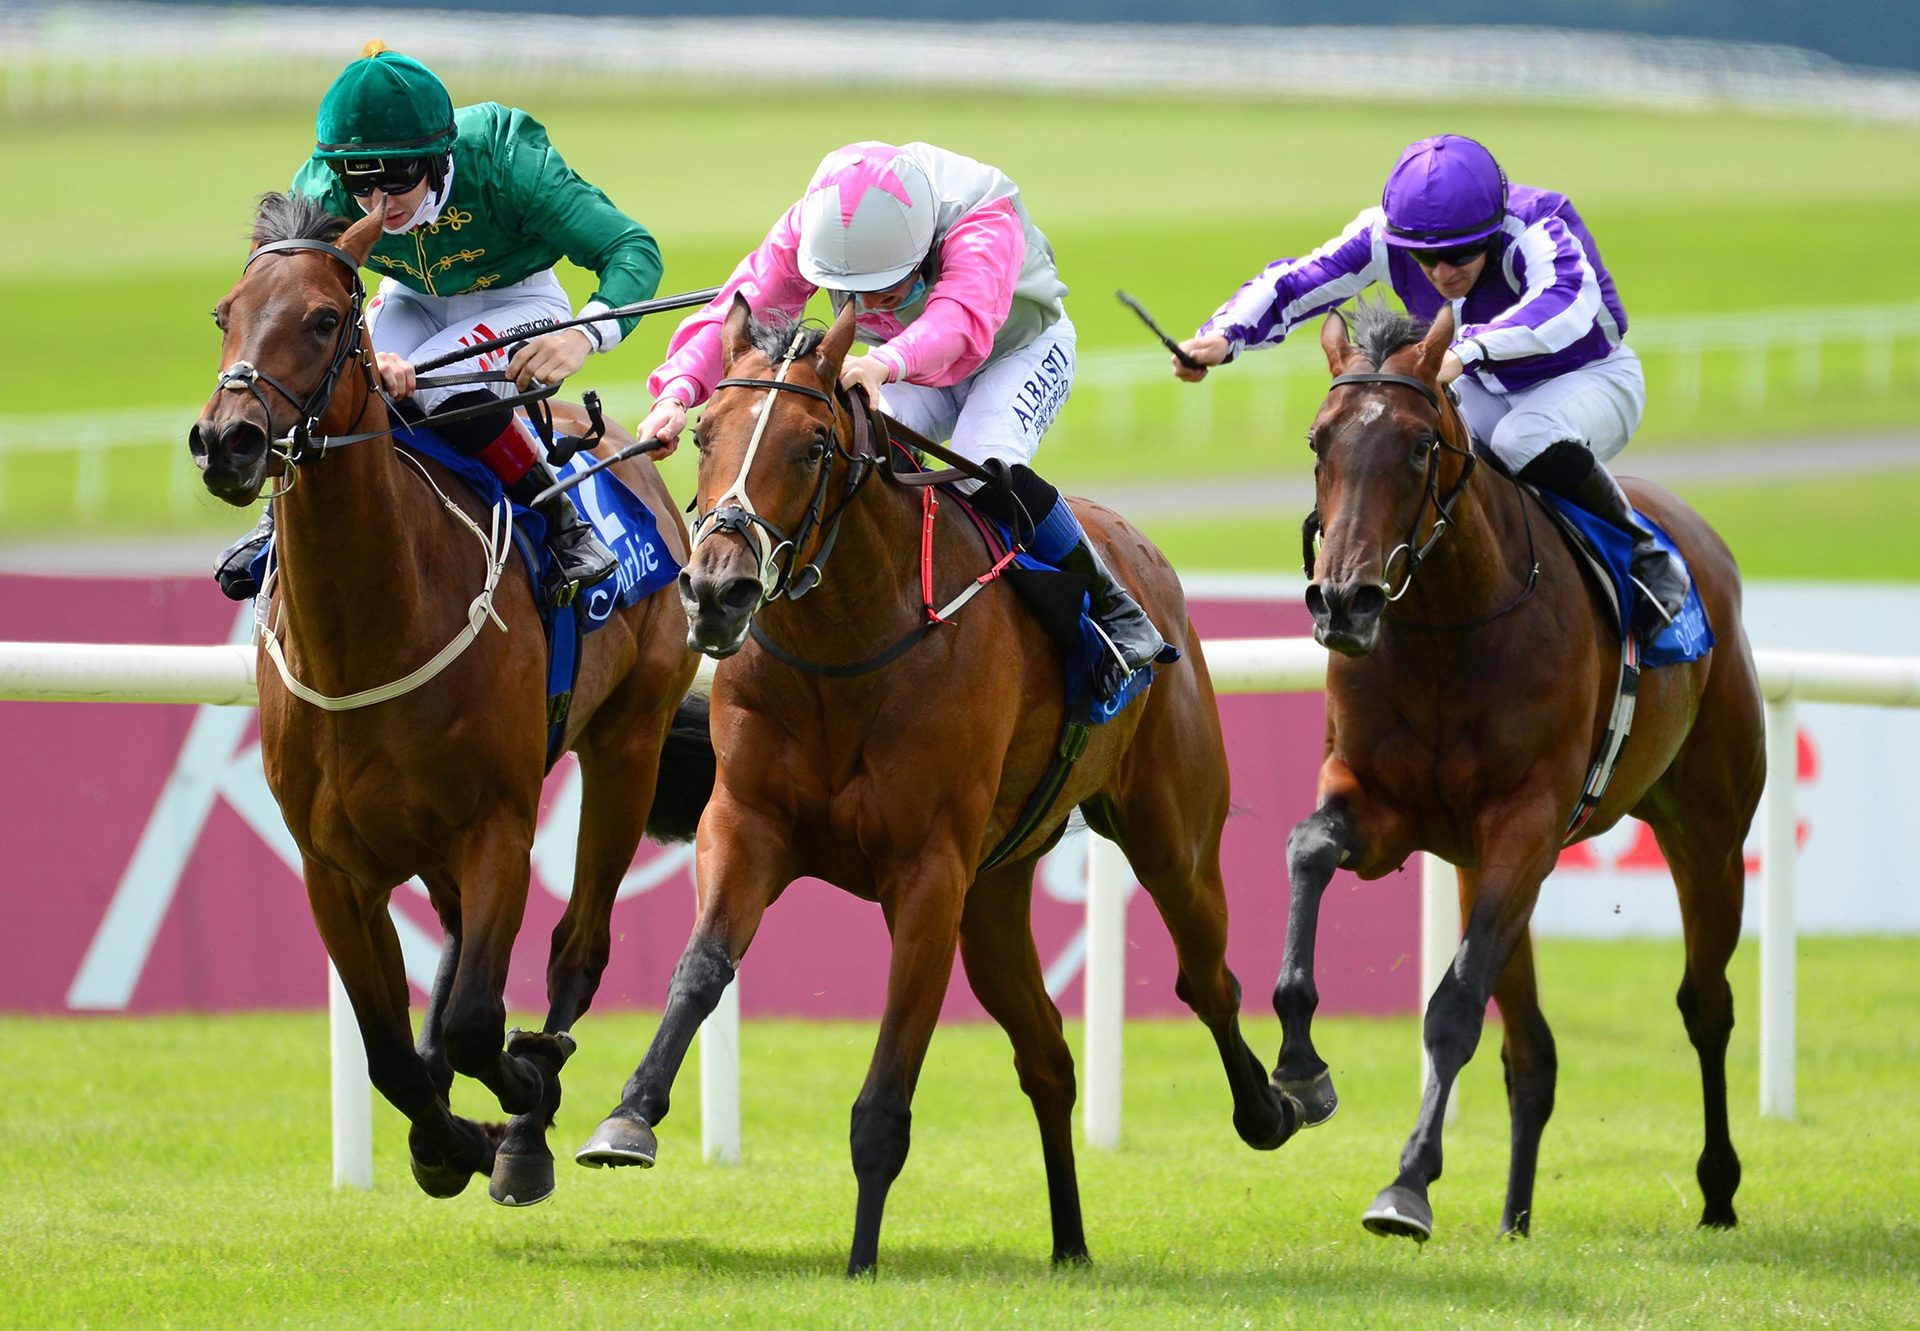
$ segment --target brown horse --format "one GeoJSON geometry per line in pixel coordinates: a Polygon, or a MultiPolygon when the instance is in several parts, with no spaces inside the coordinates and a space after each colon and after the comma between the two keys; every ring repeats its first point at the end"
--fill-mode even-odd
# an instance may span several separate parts
{"type": "MultiPolygon", "coordinates": [[[[712,777],[698,704],[673,725],[699,661],[683,644],[684,622],[668,588],[645,599],[586,640],[566,741],[582,763],[584,798],[573,894],[553,937],[544,1032],[506,1037],[503,993],[511,945],[522,921],[546,750],[545,650],[530,581],[509,566],[492,603],[506,633],[469,608],[484,572],[467,520],[487,528],[489,514],[438,467],[415,471],[385,436],[295,459],[277,441],[305,418],[320,436],[386,431],[389,418],[367,355],[358,272],[380,227],[377,213],[349,227],[305,201],[271,194],[261,201],[249,266],[215,312],[223,332],[223,378],[190,435],[207,490],[236,506],[253,501],[269,477],[277,477],[279,571],[272,604],[290,674],[305,687],[333,697],[409,676],[469,623],[479,634],[437,674],[388,701],[336,711],[292,694],[262,648],[259,673],[262,751],[267,779],[302,855],[310,909],[357,1014],[374,1086],[409,1118],[413,1175],[428,1194],[452,1197],[477,1173],[490,1176],[494,1200],[524,1206],[551,1193],[554,1170],[544,1135],[560,1100],[559,1070],[574,1046],[568,1030],[589,1005],[608,959],[610,907],[642,834],[689,836],[712,777]],[[416,874],[426,883],[446,938],[416,1050],[410,1028],[408,983],[387,903],[392,889],[416,874]],[[452,1116],[447,1103],[454,1071],[480,1079],[514,1118],[504,1129],[452,1116]],[[462,518],[446,510],[436,490],[457,498],[462,518]]],[[[664,537],[682,556],[686,533],[651,462],[624,464],[621,477],[652,507],[664,537]]]]}
{"type": "MultiPolygon", "coordinates": [[[[657,1034],[614,1111],[576,1157],[586,1164],[651,1164],[675,1077],[694,1032],[732,979],[766,909],[793,879],[812,874],[881,905],[893,942],[885,1011],[869,1073],[852,1111],[850,1141],[858,1194],[849,1275],[874,1267],[884,1201],[908,1154],[911,1099],[959,950],[973,991],[1011,1039],[1016,1071],[1039,1122],[1057,1263],[1087,1259],[1069,1125],[1076,1081],[1059,1014],[1046,991],[1028,920],[1034,862],[1057,841],[1073,808],[1123,847],[1172,936],[1179,960],[1178,992],[1212,1032],[1225,1066],[1239,1135],[1259,1149],[1276,1148],[1298,1125],[1298,1107],[1277,1092],[1239,1032],[1239,987],[1225,964],[1226,910],[1218,857],[1229,781],[1212,688],[1176,575],[1146,539],[1111,511],[1075,500],[1081,518],[1119,574],[1184,654],[1120,715],[1098,728],[1041,821],[992,869],[980,866],[1016,822],[1061,742],[1064,707],[1060,653],[1007,588],[996,586],[884,667],[832,675],[777,659],[758,635],[791,657],[832,667],[881,661],[923,622],[920,493],[896,484],[858,440],[849,400],[834,387],[854,332],[850,305],[829,331],[760,325],[737,300],[725,325],[727,376],[698,425],[701,510],[753,515],[699,539],[681,581],[692,643],[720,658],[711,706],[719,775],[697,839],[699,910],[657,1034]],[[824,569],[805,602],[778,598],[794,582],[768,574],[784,551],[792,569],[824,569]]],[[[938,510],[933,539],[934,600],[941,605],[988,567],[982,539],[949,502],[938,510]]]]}
{"type": "MultiPolygon", "coordinates": [[[[1489,997],[1501,1007],[1512,1139],[1502,1233],[1528,1233],[1539,1140],[1554,1103],[1555,1045],[1538,1003],[1529,922],[1538,892],[1567,835],[1590,764],[1609,722],[1622,666],[1619,631],[1535,495],[1472,460],[1465,424],[1436,381],[1455,328],[1449,310],[1430,329],[1378,307],[1361,306],[1358,347],[1337,311],[1324,322],[1321,341],[1335,380],[1312,428],[1318,510],[1326,525],[1307,595],[1318,639],[1329,647],[1327,740],[1316,811],[1294,829],[1287,848],[1292,898],[1286,952],[1274,999],[1284,1027],[1278,1082],[1297,1088],[1311,1118],[1325,1118],[1335,1101],[1326,1065],[1312,1047],[1313,951],[1319,900],[1336,866],[1377,879],[1423,849],[1457,865],[1464,940],[1427,1006],[1423,1036],[1433,1069],[1398,1174],[1363,1217],[1370,1231],[1425,1240],[1433,1226],[1427,1186],[1440,1176],[1442,1118],[1455,1078],[1478,1044],[1489,997]]],[[[1635,505],[1668,529],[1689,563],[1718,641],[1701,660],[1642,671],[1630,735],[1605,795],[1580,835],[1591,837],[1630,813],[1650,823],[1674,874],[1684,923],[1686,963],[1677,1001],[1701,1066],[1706,1143],[1697,1165],[1705,1225],[1732,1226],[1740,1168],[1727,1125],[1725,1053],[1734,1017],[1725,968],[1739,936],[1743,887],[1742,843],[1764,782],[1762,698],[1741,621],[1739,575],[1727,547],[1696,513],[1656,485],[1628,482],[1635,505]]]]}

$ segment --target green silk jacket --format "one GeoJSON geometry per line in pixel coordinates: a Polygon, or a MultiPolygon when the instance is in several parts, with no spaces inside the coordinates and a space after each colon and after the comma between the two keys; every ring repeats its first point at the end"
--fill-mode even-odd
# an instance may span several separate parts
{"type": "MultiPolygon", "coordinates": [[[[573,171],[549,142],[544,127],[525,112],[492,102],[457,108],[452,191],[437,220],[401,234],[382,233],[373,246],[368,266],[421,293],[438,296],[465,294],[517,283],[551,267],[562,257],[599,275],[599,286],[583,310],[587,313],[649,299],[656,293],[663,269],[656,241],[646,229],[618,209],[603,192],[573,171]]],[[[293,191],[319,201],[336,215],[353,219],[365,215],[327,164],[311,158],[295,175],[293,191]]],[[[620,338],[631,332],[637,318],[618,320],[620,338]]]]}

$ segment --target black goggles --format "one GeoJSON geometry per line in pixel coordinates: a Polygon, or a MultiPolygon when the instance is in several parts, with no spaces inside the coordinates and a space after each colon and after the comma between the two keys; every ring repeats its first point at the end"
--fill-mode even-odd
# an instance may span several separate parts
{"type": "Polygon", "coordinates": [[[424,157],[410,158],[331,160],[329,165],[351,195],[359,197],[378,191],[389,195],[402,194],[415,188],[428,174],[432,159],[424,157]]]}
{"type": "Polygon", "coordinates": [[[1453,267],[1463,267],[1487,252],[1491,238],[1445,249],[1415,249],[1411,251],[1416,262],[1424,268],[1432,268],[1443,262],[1453,267]]]}

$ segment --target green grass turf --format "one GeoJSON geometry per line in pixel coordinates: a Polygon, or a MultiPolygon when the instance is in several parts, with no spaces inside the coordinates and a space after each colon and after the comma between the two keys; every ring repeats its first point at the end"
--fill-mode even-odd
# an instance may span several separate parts
{"type": "MultiPolygon", "coordinates": [[[[1209,1039],[1193,1021],[1138,1021],[1127,1027],[1124,1147],[1078,1155],[1093,1268],[1052,1272],[1038,1141],[998,1030],[973,1024],[940,1028],[916,1100],[914,1150],[890,1200],[876,1282],[842,1280],[853,1202],[845,1126],[874,1037],[871,1024],[748,1022],[743,1035],[745,1164],[727,1169],[699,1162],[697,1077],[689,1066],[653,1172],[586,1172],[563,1163],[555,1200],[529,1212],[492,1207],[479,1181],[456,1201],[427,1200],[407,1178],[400,1116],[377,1104],[375,1190],[336,1194],[328,1190],[325,1019],[318,1014],[0,1022],[16,1069],[0,1118],[10,1163],[0,1202],[0,1323],[12,1325],[303,1325],[1195,1326],[1764,1327],[1910,1325],[1920,1234],[1912,1106],[1920,1015],[1911,1000],[1917,941],[1812,939],[1800,943],[1798,1121],[1756,1116],[1755,947],[1743,943],[1732,973],[1740,1019],[1729,1054],[1732,1131],[1745,1166],[1737,1232],[1699,1233],[1693,1163],[1700,1146],[1698,1070],[1672,1001],[1682,961],[1678,942],[1544,944],[1541,988],[1562,1060],[1558,1104],[1543,1147],[1534,1238],[1521,1244],[1496,1239],[1507,1149],[1495,1023],[1465,1075],[1436,1202],[1436,1236],[1424,1249],[1363,1233],[1357,1216],[1391,1174],[1415,1107],[1415,1019],[1325,1019],[1316,1032],[1343,1091],[1339,1116],[1269,1156],[1239,1146],[1209,1039]]],[[[553,1143],[571,1149],[604,1110],[653,1028],[650,1016],[587,1017],[553,1143]]],[[[1270,1059],[1278,1024],[1254,1001],[1248,1036],[1270,1059]]]]}
{"type": "MultiPolygon", "coordinates": [[[[941,142],[1007,168],[1059,253],[1084,351],[1149,347],[1144,333],[1108,294],[1126,285],[1182,333],[1271,258],[1319,243],[1369,201],[1401,144],[1445,124],[1494,144],[1515,178],[1565,189],[1590,221],[1635,318],[1920,299],[1920,266],[1885,262],[1886,237],[1904,233],[1920,198],[1920,174],[1887,168],[1920,152],[1916,130],[1805,118],[1547,107],[1386,105],[1255,100],[889,94],[882,117],[868,95],[673,88],[622,100],[529,96],[571,161],[659,235],[667,261],[667,291],[716,283],[796,192],[825,148],[873,133],[941,142]]],[[[90,524],[139,529],[232,523],[216,506],[175,499],[182,435],[215,370],[219,344],[206,313],[235,277],[254,194],[286,183],[312,133],[304,112],[262,110],[33,123],[0,135],[0,174],[37,183],[35,208],[15,210],[0,258],[0,360],[7,364],[9,417],[152,406],[181,412],[143,462],[124,454],[99,512],[75,516],[70,461],[16,458],[0,469],[0,535],[90,524]]],[[[1297,440],[1318,394],[1312,347],[1280,353],[1303,367],[1276,408],[1251,361],[1197,391],[1165,383],[1140,392],[1132,416],[1116,420],[1085,385],[1041,459],[1071,485],[1110,477],[1234,473],[1265,466],[1263,440],[1297,440]]],[[[1694,402],[1656,360],[1645,445],[1905,426],[1920,412],[1920,351],[1911,338],[1893,347],[1885,390],[1864,391],[1864,350],[1835,344],[1814,390],[1799,386],[1790,349],[1776,354],[1770,397],[1755,402],[1736,359],[1708,357],[1694,402]]],[[[646,406],[641,381],[660,355],[673,320],[654,320],[577,383],[605,385],[614,415],[631,422],[646,406]]],[[[576,300],[590,291],[590,276],[562,266],[576,300]]],[[[457,87],[463,101],[491,90],[457,87]]]]}

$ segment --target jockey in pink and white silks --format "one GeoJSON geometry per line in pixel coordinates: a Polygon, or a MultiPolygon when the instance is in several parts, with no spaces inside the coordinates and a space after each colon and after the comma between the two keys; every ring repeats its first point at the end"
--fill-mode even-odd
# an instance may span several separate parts
{"type": "MultiPolygon", "coordinates": [[[[1626,447],[1643,414],[1646,390],[1639,360],[1624,341],[1628,316],[1586,225],[1565,195],[1509,182],[1490,152],[1477,141],[1454,134],[1418,140],[1401,153],[1384,187],[1381,206],[1365,209],[1341,234],[1304,257],[1277,260],[1241,287],[1182,348],[1204,367],[1230,362],[1246,347],[1277,344],[1295,327],[1339,305],[1376,282],[1387,282],[1411,314],[1430,319],[1449,303],[1455,314],[1456,337],[1441,369],[1473,434],[1518,478],[1570,500],[1633,537],[1632,574],[1645,593],[1640,629],[1648,638],[1679,614],[1688,590],[1683,566],[1640,524],[1605,463],[1626,447]]],[[[1175,374],[1190,382],[1205,376],[1176,362],[1175,374]]]]}
{"type": "Polygon", "coordinates": [[[858,334],[870,350],[843,362],[841,384],[861,387],[896,420],[1004,477],[1005,485],[974,491],[975,504],[1013,526],[1017,503],[1033,523],[1032,554],[1089,580],[1094,618],[1114,649],[1100,667],[1095,691],[1107,699],[1163,649],[1162,637],[1095,551],[1069,505],[1029,465],[1070,391],[1076,360],[1075,339],[1051,245],[1029,217],[1013,180],[991,166],[930,144],[860,142],[827,154],[801,198],[777,220],[759,247],[743,259],[713,302],[682,323],[648,385],[656,403],[635,434],[676,444],[690,408],[703,403],[722,376],[722,326],[737,292],[757,315],[799,316],[815,290],[826,289],[836,314],[853,302],[858,334]]]}

